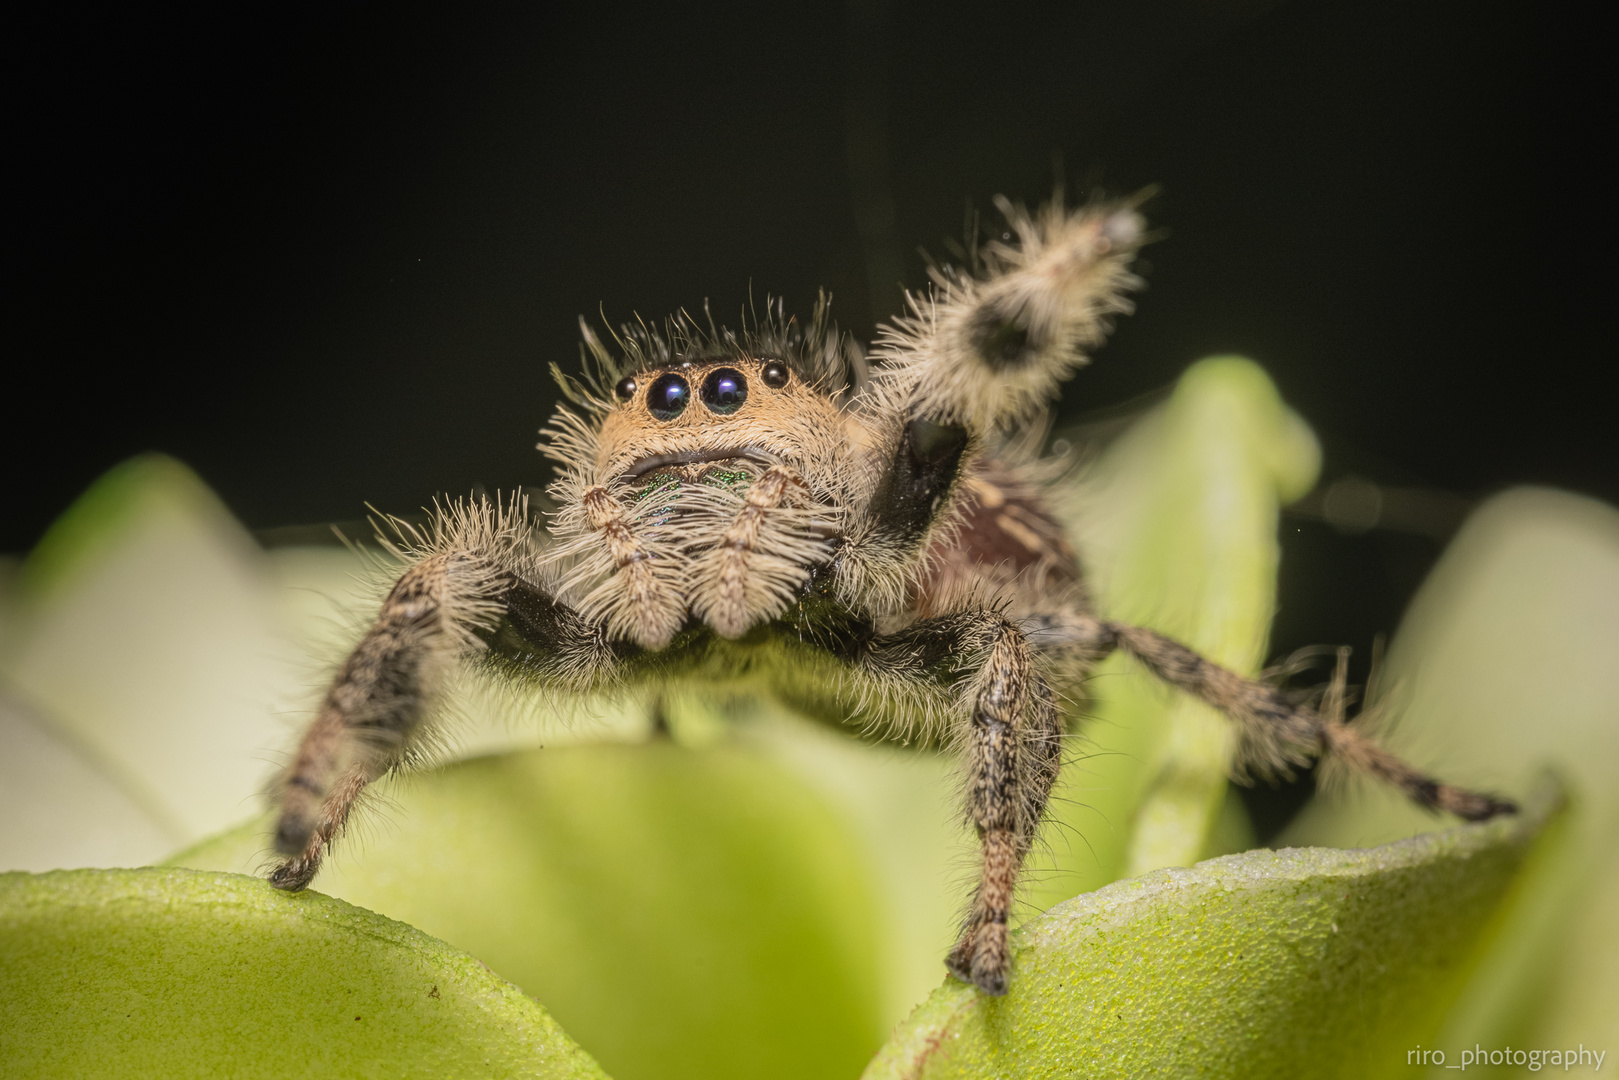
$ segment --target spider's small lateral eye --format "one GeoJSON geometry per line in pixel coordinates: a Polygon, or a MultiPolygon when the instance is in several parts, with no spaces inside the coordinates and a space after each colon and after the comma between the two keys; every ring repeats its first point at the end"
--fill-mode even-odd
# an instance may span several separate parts
{"type": "Polygon", "coordinates": [[[683,376],[671,372],[663,375],[653,382],[648,392],[648,407],[655,419],[670,421],[683,412],[690,400],[691,392],[689,383],[683,376]]]}
{"type": "Polygon", "coordinates": [[[766,384],[773,388],[782,388],[788,383],[790,377],[788,369],[781,361],[771,360],[764,364],[761,373],[761,377],[766,384]]]}
{"type": "Polygon", "coordinates": [[[638,388],[637,380],[632,376],[627,376],[618,381],[614,388],[615,395],[622,401],[628,401],[633,398],[638,388]]]}
{"type": "Polygon", "coordinates": [[[710,411],[721,415],[732,413],[741,407],[747,397],[747,384],[742,373],[732,368],[719,368],[709,373],[702,386],[701,397],[710,411]]]}

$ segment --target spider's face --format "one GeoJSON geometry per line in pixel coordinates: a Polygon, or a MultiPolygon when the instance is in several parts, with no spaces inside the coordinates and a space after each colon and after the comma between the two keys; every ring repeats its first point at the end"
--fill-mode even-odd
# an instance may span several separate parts
{"type": "Polygon", "coordinates": [[[622,481],[638,487],[654,478],[693,481],[724,471],[752,476],[775,462],[791,465],[808,477],[840,435],[844,422],[842,413],[826,394],[809,385],[783,361],[769,358],[686,360],[624,377],[615,387],[616,406],[602,419],[597,446],[596,482],[610,485],[622,481]]]}

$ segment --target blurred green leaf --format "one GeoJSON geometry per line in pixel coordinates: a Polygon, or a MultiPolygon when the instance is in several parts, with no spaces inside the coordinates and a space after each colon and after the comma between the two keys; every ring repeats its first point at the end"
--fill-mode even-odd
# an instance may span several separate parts
{"type": "Polygon", "coordinates": [[[1120,882],[1063,903],[1028,924],[1017,934],[1013,984],[1005,998],[991,999],[960,983],[945,983],[901,1028],[865,1073],[865,1080],[1190,1076],[1217,1078],[1367,1077],[1409,1074],[1408,1053],[1439,1023],[1475,962],[1481,936],[1540,830],[1560,805],[1557,786],[1547,781],[1525,815],[1358,851],[1318,849],[1249,852],[1120,882]]]}
{"type": "MultiPolygon", "coordinates": [[[[0,659],[9,726],[52,763],[49,769],[103,789],[94,803],[128,806],[131,829],[84,854],[112,853],[144,862],[238,820],[272,771],[261,755],[282,735],[276,712],[288,646],[271,608],[272,581],[252,540],[195,474],[173,460],[152,454],[125,462],[98,480],[56,523],[22,566],[0,659]]],[[[49,855],[21,829],[0,845],[6,868],[39,868],[49,855]]],[[[72,793],[43,791],[39,805],[65,821],[84,821],[72,793]]]]}
{"type": "MultiPolygon", "coordinates": [[[[841,814],[798,779],[759,751],[727,743],[691,750],[661,739],[637,745],[575,746],[464,761],[390,787],[386,808],[319,878],[319,888],[411,924],[470,952],[537,998],[617,1079],[854,1076],[880,1043],[884,1029],[877,1023],[880,947],[869,865],[841,814]]],[[[267,824],[259,821],[179,857],[182,865],[235,870],[255,868],[263,858],[267,824]]]]}
{"type": "MultiPolygon", "coordinates": [[[[1619,510],[1587,498],[1546,489],[1520,488],[1488,500],[1468,519],[1414,599],[1393,641],[1372,700],[1393,715],[1386,741],[1394,750],[1456,782],[1523,795],[1536,768],[1551,765],[1570,778],[1576,804],[1565,836],[1539,856],[1492,933],[1497,946],[1433,1045],[1454,1047],[1511,1043],[1542,1046],[1619,1045],[1619,844],[1619,619],[1619,510]]],[[[1287,842],[1358,846],[1432,829],[1432,820],[1386,789],[1359,785],[1325,791],[1310,804],[1282,838],[1287,842]]]]}
{"type": "MultiPolygon", "coordinates": [[[[1165,403],[1135,422],[1087,473],[1071,508],[1097,607],[1105,616],[1159,629],[1240,672],[1255,673],[1263,660],[1275,603],[1278,507],[1308,491],[1319,469],[1319,449],[1309,428],[1285,406],[1264,370],[1246,359],[1218,356],[1190,367],[1165,403]]],[[[1250,834],[1241,804],[1226,797],[1233,735],[1228,721],[1211,708],[1166,687],[1120,655],[1098,668],[1083,730],[1085,752],[1068,767],[1054,795],[1044,854],[1033,861],[1027,908],[1034,911],[1121,877],[1168,865],[1189,865],[1209,853],[1210,846],[1239,843],[1250,834]]]]}
{"type": "Polygon", "coordinates": [[[37,1078],[366,1076],[591,1078],[605,1076],[540,1007],[472,958],[407,926],[317,894],[288,896],[255,879],[177,869],[0,874],[0,984],[6,991],[0,1030],[0,1076],[37,1078]]]}

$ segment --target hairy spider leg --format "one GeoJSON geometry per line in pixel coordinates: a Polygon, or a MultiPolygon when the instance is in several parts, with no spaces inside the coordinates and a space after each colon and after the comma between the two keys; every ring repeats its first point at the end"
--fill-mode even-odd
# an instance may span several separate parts
{"type": "Polygon", "coordinates": [[[287,858],[269,878],[276,887],[295,891],[306,888],[318,870],[325,850],[339,836],[364,788],[406,757],[424,711],[448,662],[453,662],[458,634],[446,633],[446,620],[456,615],[487,618],[489,569],[484,559],[474,551],[445,551],[416,562],[398,580],[385,600],[377,619],[340,669],[281,782],[279,819],[275,834],[276,851],[287,858]]]}
{"type": "Polygon", "coordinates": [[[1032,844],[1061,764],[1063,725],[1046,681],[1033,670],[1028,642],[1020,630],[998,615],[988,615],[979,625],[980,632],[993,635],[984,666],[978,675],[967,740],[967,814],[981,841],[981,876],[962,927],[960,940],[946,959],[951,972],[998,996],[1006,991],[1010,963],[1008,920],[1019,873],[1032,844]]]}
{"type": "Polygon", "coordinates": [[[1276,685],[1236,674],[1176,640],[1152,630],[1098,618],[1084,611],[1032,615],[1020,621],[1039,652],[1081,650],[1085,671],[1116,649],[1122,649],[1163,682],[1194,696],[1224,714],[1239,727],[1239,747],[1233,761],[1234,780],[1245,781],[1249,773],[1268,778],[1286,775],[1290,770],[1331,754],[1352,771],[1393,785],[1423,808],[1451,813],[1465,820],[1478,821],[1518,810],[1513,801],[1443,783],[1407,763],[1343,719],[1344,677],[1341,660],[1321,710],[1293,699],[1276,685]]]}
{"type": "MultiPolygon", "coordinates": [[[[281,782],[275,848],[285,859],[269,876],[273,886],[295,892],[309,886],[326,855],[338,839],[368,785],[392,769],[412,763],[433,740],[429,724],[442,677],[455,663],[479,657],[561,685],[583,688],[609,676],[615,657],[600,629],[540,587],[524,581],[513,572],[511,551],[502,545],[452,546],[425,556],[405,570],[384,601],[378,617],[340,669],[281,782]]],[[[493,513],[485,508],[462,519],[486,517],[493,513]]]]}
{"type": "Polygon", "coordinates": [[[1117,623],[1105,623],[1118,645],[1164,681],[1198,697],[1231,718],[1238,726],[1241,743],[1236,761],[1240,767],[1271,775],[1330,753],[1352,770],[1390,783],[1424,808],[1445,811],[1472,822],[1517,810],[1512,801],[1446,784],[1421,772],[1375,742],[1370,736],[1335,717],[1291,701],[1279,687],[1241,676],[1205,658],[1183,644],[1154,631],[1117,623]]]}

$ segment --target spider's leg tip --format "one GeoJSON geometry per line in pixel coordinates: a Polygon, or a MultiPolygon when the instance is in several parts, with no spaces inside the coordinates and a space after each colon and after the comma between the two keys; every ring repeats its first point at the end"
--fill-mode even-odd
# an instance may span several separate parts
{"type": "Polygon", "coordinates": [[[1488,820],[1498,816],[1511,815],[1519,813],[1521,809],[1515,801],[1490,795],[1484,795],[1481,800],[1484,805],[1473,820],[1488,820]]]}
{"type": "Polygon", "coordinates": [[[295,893],[306,890],[314,877],[314,868],[302,865],[300,860],[290,860],[273,870],[268,878],[268,883],[278,890],[295,893]]]}
{"type": "Polygon", "coordinates": [[[1004,972],[983,973],[970,981],[986,994],[993,997],[1001,997],[1005,995],[1009,987],[1008,977],[1004,972]]]}

